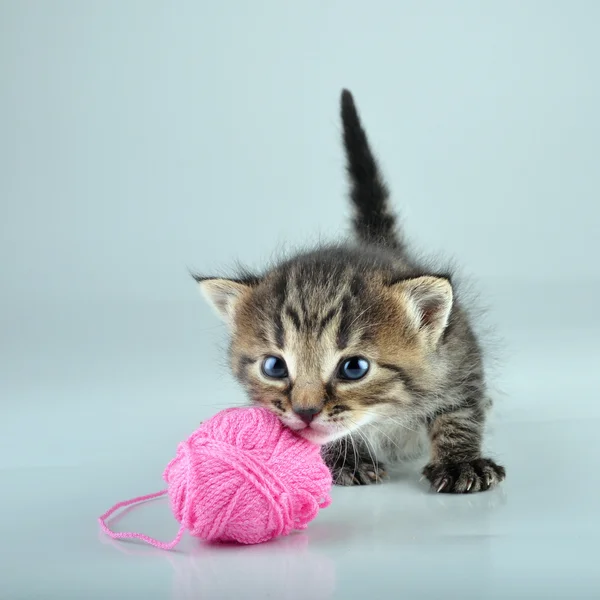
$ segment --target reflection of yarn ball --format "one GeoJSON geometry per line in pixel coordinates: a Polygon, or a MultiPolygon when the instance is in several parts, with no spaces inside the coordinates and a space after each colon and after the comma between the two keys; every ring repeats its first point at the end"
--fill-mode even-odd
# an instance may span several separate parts
{"type": "Polygon", "coordinates": [[[168,485],[168,492],[173,512],[178,521],[195,536],[207,541],[235,541],[246,544],[263,542],[281,535],[287,535],[294,529],[304,529],[320,510],[330,504],[331,473],[321,458],[320,447],[299,436],[284,426],[276,416],[265,408],[252,407],[226,409],[205,422],[184,442],[180,443],[176,456],[166,468],[163,476],[168,485]]]}

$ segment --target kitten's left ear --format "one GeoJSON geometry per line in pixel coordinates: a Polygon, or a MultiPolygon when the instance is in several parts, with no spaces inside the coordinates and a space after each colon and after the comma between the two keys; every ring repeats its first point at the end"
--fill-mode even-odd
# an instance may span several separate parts
{"type": "Polygon", "coordinates": [[[447,325],[453,304],[453,290],[450,281],[444,277],[432,276],[424,276],[401,281],[393,285],[399,296],[407,314],[409,322],[409,328],[419,335],[424,336],[429,345],[436,346],[447,325]]]}
{"type": "Polygon", "coordinates": [[[235,314],[241,299],[248,294],[252,289],[250,285],[233,280],[217,278],[196,278],[201,291],[204,297],[215,310],[222,320],[226,322],[229,327],[233,328],[235,314]]]}

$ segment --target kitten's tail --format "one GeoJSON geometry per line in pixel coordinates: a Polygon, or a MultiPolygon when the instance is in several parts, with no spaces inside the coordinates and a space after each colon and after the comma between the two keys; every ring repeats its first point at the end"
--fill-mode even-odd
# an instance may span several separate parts
{"type": "Polygon", "coordinates": [[[402,246],[396,227],[396,220],[389,208],[389,192],[386,184],[381,175],[376,161],[371,150],[351,93],[344,88],[341,95],[341,116],[343,127],[343,137],[346,156],[346,167],[350,183],[350,195],[355,211],[353,222],[355,235],[361,240],[368,243],[382,244],[394,247],[402,246]]]}

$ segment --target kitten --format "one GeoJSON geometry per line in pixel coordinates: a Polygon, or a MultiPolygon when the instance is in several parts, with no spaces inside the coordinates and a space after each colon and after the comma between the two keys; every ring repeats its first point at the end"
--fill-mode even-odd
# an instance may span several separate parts
{"type": "Polygon", "coordinates": [[[437,492],[468,493],[486,490],[504,479],[506,469],[480,454],[487,402],[480,347],[454,291],[450,275],[424,269],[409,253],[388,203],[389,191],[381,176],[350,92],[344,89],[341,96],[341,115],[351,201],[355,211],[353,225],[355,243],[322,247],[298,255],[257,276],[245,273],[234,279],[195,276],[204,295],[231,328],[230,361],[235,376],[247,390],[252,401],[273,411],[282,422],[309,440],[323,444],[323,455],[338,485],[378,483],[385,475],[384,463],[418,456],[428,444],[431,458],[422,472],[437,492]]]}

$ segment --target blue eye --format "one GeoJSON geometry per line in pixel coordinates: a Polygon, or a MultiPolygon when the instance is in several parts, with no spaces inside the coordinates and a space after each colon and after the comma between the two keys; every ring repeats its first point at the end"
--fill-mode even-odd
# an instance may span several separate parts
{"type": "Polygon", "coordinates": [[[369,362],[365,359],[361,357],[352,357],[352,358],[345,360],[340,366],[338,373],[338,378],[346,380],[357,380],[363,378],[367,373],[369,369],[369,362]]]}
{"type": "Polygon", "coordinates": [[[274,356],[269,356],[264,359],[262,366],[262,370],[264,374],[268,377],[278,379],[284,378],[288,376],[288,372],[286,364],[284,360],[278,357],[274,356]]]}

